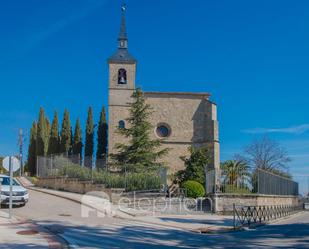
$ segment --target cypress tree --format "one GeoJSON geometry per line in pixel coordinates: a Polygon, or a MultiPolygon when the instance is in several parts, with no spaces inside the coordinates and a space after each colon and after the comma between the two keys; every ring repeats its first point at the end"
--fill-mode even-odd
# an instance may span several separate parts
{"type": "Polygon", "coordinates": [[[47,155],[48,153],[49,143],[51,128],[50,122],[48,118],[46,117],[45,116],[46,128],[45,136],[44,145],[44,155],[47,155]]]}
{"type": "Polygon", "coordinates": [[[70,145],[68,154],[71,155],[73,155],[73,134],[72,125],[70,128],[70,145]]]}
{"type": "Polygon", "coordinates": [[[82,154],[82,149],[83,145],[82,140],[82,132],[79,119],[77,119],[76,122],[74,134],[73,143],[72,149],[73,155],[79,155],[81,158],[82,154]]]}
{"type": "Polygon", "coordinates": [[[37,131],[36,150],[36,155],[39,156],[45,156],[47,151],[48,143],[48,136],[49,138],[48,131],[48,123],[47,123],[44,111],[45,110],[41,107],[40,109],[38,121],[37,126],[37,131]]]}
{"type": "Polygon", "coordinates": [[[65,110],[63,118],[61,131],[60,140],[61,138],[60,147],[60,152],[63,153],[68,153],[70,149],[71,143],[71,129],[69,112],[66,110],[65,110]]]}
{"type": "Polygon", "coordinates": [[[36,157],[37,131],[37,123],[33,121],[32,126],[30,132],[30,138],[28,150],[27,167],[30,174],[32,176],[36,174],[36,157]]]}
{"type": "Polygon", "coordinates": [[[146,104],[142,90],[137,87],[132,96],[133,101],[130,105],[130,115],[126,120],[128,124],[127,127],[118,127],[118,133],[124,136],[130,141],[125,144],[116,144],[117,153],[111,155],[111,157],[119,167],[125,166],[132,171],[140,171],[153,169],[161,165],[158,161],[162,156],[168,153],[168,149],[164,149],[160,150],[161,140],[157,139],[153,140],[150,138],[150,134],[153,128],[149,120],[149,118],[152,112],[150,105],[146,104]]]}
{"type": "Polygon", "coordinates": [[[94,125],[93,118],[92,109],[93,108],[89,107],[88,112],[86,128],[86,133],[85,152],[85,166],[87,167],[91,167],[92,165],[92,161],[94,142],[94,125]]]}
{"type": "Polygon", "coordinates": [[[55,112],[51,128],[49,142],[48,154],[55,154],[59,153],[59,129],[58,116],[57,112],[55,112]]]}
{"type": "Polygon", "coordinates": [[[97,149],[96,156],[97,162],[96,164],[98,168],[103,168],[104,164],[102,159],[106,159],[107,153],[107,134],[108,126],[106,121],[106,117],[105,108],[103,107],[100,114],[100,119],[98,124],[97,137],[97,149]]]}

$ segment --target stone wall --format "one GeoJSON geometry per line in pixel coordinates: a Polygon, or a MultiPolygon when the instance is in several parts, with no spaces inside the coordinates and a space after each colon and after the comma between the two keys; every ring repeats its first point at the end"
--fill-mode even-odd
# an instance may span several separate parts
{"type": "MultiPolygon", "coordinates": [[[[189,156],[188,148],[192,145],[196,147],[200,147],[204,146],[208,148],[213,159],[210,167],[219,168],[219,136],[216,105],[209,100],[209,94],[205,93],[175,93],[153,92],[145,92],[146,102],[152,107],[153,112],[150,118],[153,129],[150,134],[153,139],[158,139],[156,132],[156,128],[158,124],[167,124],[171,130],[170,136],[162,140],[163,148],[170,148],[168,155],[162,158],[162,162],[168,165],[169,169],[169,173],[173,173],[184,168],[184,163],[179,157],[189,156]]],[[[129,102],[128,95],[134,92],[130,89],[110,89],[109,98],[109,153],[115,153],[115,143],[126,143],[128,140],[117,132],[118,121],[127,119],[129,115],[129,108],[127,104],[129,102]]]]}
{"type": "Polygon", "coordinates": [[[155,128],[160,124],[165,124],[170,128],[171,132],[170,136],[162,140],[163,147],[170,148],[170,152],[161,160],[169,165],[170,173],[173,173],[184,168],[184,164],[180,157],[189,156],[188,149],[191,146],[200,147],[204,146],[208,147],[213,160],[210,166],[218,168],[220,163],[219,160],[219,141],[217,115],[216,105],[209,100],[209,94],[205,93],[196,93],[150,92],[145,92],[146,102],[154,109],[150,119],[154,129],[151,135],[153,139],[158,139],[155,128]]]}
{"type": "Polygon", "coordinates": [[[120,120],[124,121],[129,115],[129,104],[132,100],[131,97],[135,88],[136,64],[125,64],[109,63],[109,94],[108,99],[109,105],[108,116],[109,114],[108,123],[109,128],[108,131],[108,149],[110,154],[116,153],[115,146],[118,143],[125,143],[126,141],[124,137],[117,133],[117,130],[120,120]],[[127,73],[127,84],[118,84],[118,70],[123,67],[127,73]]]}
{"type": "MultiPolygon", "coordinates": [[[[134,63],[125,63],[121,64],[115,63],[109,63],[109,88],[112,89],[135,89],[136,66],[136,64],[134,63]],[[127,84],[123,84],[119,85],[118,82],[118,70],[122,68],[125,69],[127,74],[127,84]]],[[[120,99],[120,104],[122,99],[120,99]]]]}
{"type": "Polygon", "coordinates": [[[106,189],[104,185],[100,184],[94,184],[90,181],[79,181],[78,179],[66,178],[39,178],[36,184],[37,187],[48,188],[50,189],[66,191],[74,193],[83,194],[94,191],[102,191],[110,196],[110,200],[115,201],[119,199],[121,194],[123,193],[124,189],[106,189]]]}
{"type": "Polygon", "coordinates": [[[269,195],[247,194],[215,194],[211,196],[214,204],[214,209],[216,213],[231,213],[233,210],[233,204],[239,205],[250,206],[265,206],[292,205],[294,206],[299,205],[299,200],[297,196],[285,196],[269,195]]]}

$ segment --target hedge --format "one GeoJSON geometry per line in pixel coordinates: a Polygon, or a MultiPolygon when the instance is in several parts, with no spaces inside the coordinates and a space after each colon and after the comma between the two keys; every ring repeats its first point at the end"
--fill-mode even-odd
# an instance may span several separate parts
{"type": "Polygon", "coordinates": [[[52,175],[58,177],[62,177],[75,178],[82,181],[93,181],[94,184],[103,184],[107,188],[124,188],[128,191],[146,190],[155,189],[160,189],[162,184],[161,179],[157,172],[158,171],[151,171],[140,173],[134,173],[126,172],[128,173],[114,172],[116,173],[103,170],[92,170],[86,167],[81,167],[80,165],[70,164],[57,169],[52,175]]]}
{"type": "Polygon", "coordinates": [[[187,195],[187,197],[194,198],[204,197],[205,195],[205,190],[203,186],[203,185],[196,181],[190,180],[183,182],[181,186],[182,188],[186,189],[187,195]]]}

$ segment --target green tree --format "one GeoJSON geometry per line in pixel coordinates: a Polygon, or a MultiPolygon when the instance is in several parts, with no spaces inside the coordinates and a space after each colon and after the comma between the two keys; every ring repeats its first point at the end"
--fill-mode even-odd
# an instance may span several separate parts
{"type": "Polygon", "coordinates": [[[66,110],[65,110],[62,123],[61,136],[60,134],[61,139],[60,146],[60,152],[63,153],[68,153],[70,149],[71,143],[71,129],[69,112],[66,110]]]}
{"type": "Polygon", "coordinates": [[[146,104],[143,92],[138,87],[134,92],[132,96],[133,101],[130,104],[130,113],[129,118],[126,119],[127,123],[127,127],[118,127],[118,132],[128,140],[128,143],[124,144],[116,144],[117,153],[110,155],[118,167],[126,166],[130,171],[138,171],[158,167],[160,164],[158,160],[164,155],[168,153],[168,149],[164,149],[160,150],[161,140],[157,139],[153,140],[150,138],[150,134],[153,129],[153,127],[149,121],[149,118],[152,112],[150,105],[146,104]]]}
{"type": "Polygon", "coordinates": [[[210,158],[209,153],[207,149],[203,147],[201,148],[195,148],[191,146],[190,148],[189,146],[190,157],[188,158],[182,157],[181,159],[184,161],[185,165],[185,169],[177,172],[176,175],[176,181],[177,183],[181,183],[189,180],[196,181],[205,186],[205,170],[207,166],[208,166],[210,162],[210,158]]]}
{"type": "Polygon", "coordinates": [[[44,148],[44,155],[47,155],[48,154],[49,146],[49,142],[51,129],[51,125],[49,120],[46,116],[45,120],[46,124],[46,136],[44,148]]]}
{"type": "Polygon", "coordinates": [[[74,155],[80,155],[80,158],[82,155],[82,149],[83,145],[82,140],[82,132],[79,119],[77,119],[76,122],[74,134],[72,150],[74,155]]]}
{"type": "Polygon", "coordinates": [[[85,166],[87,167],[91,167],[92,165],[92,159],[94,147],[94,125],[93,118],[92,109],[93,108],[89,107],[88,112],[86,128],[86,132],[85,151],[85,166]]]}
{"type": "Polygon", "coordinates": [[[246,184],[249,180],[251,175],[250,172],[250,168],[246,162],[247,161],[239,160],[229,160],[222,163],[222,174],[224,178],[224,184],[235,186],[237,188],[241,187],[244,188],[248,186],[246,184]]]}
{"type": "Polygon", "coordinates": [[[2,157],[0,157],[0,174],[3,174],[5,171],[4,167],[3,169],[3,164],[2,163],[4,158],[2,157]]]}
{"type": "Polygon", "coordinates": [[[32,126],[30,132],[30,138],[28,150],[27,167],[30,174],[31,175],[35,175],[36,173],[36,155],[37,135],[37,123],[33,121],[32,126]]]}
{"type": "Polygon", "coordinates": [[[45,113],[43,108],[41,107],[40,109],[38,121],[37,126],[37,130],[36,149],[36,155],[39,156],[44,156],[47,154],[48,146],[48,137],[49,139],[48,124],[46,116],[45,118],[45,113]]]}
{"type": "Polygon", "coordinates": [[[105,108],[103,107],[101,112],[100,115],[100,119],[98,124],[97,137],[97,153],[96,151],[97,166],[98,168],[102,168],[103,164],[102,163],[103,160],[101,159],[106,159],[107,153],[107,134],[108,126],[106,121],[106,117],[105,108]]]}
{"type": "Polygon", "coordinates": [[[55,112],[51,128],[49,141],[48,154],[55,154],[59,153],[60,140],[59,137],[59,129],[58,114],[59,113],[55,112]]]}
{"type": "Polygon", "coordinates": [[[71,134],[70,139],[70,147],[68,153],[69,155],[73,155],[73,145],[74,141],[73,138],[74,140],[74,135],[73,130],[71,125],[70,130],[70,136],[71,134]]]}

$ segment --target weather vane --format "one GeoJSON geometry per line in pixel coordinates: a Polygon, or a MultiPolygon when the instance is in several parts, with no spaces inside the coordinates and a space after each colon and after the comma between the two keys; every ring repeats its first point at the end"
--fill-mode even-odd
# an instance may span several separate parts
{"type": "Polygon", "coordinates": [[[121,7],[122,12],[125,12],[126,10],[126,4],[124,2],[121,7]]]}

